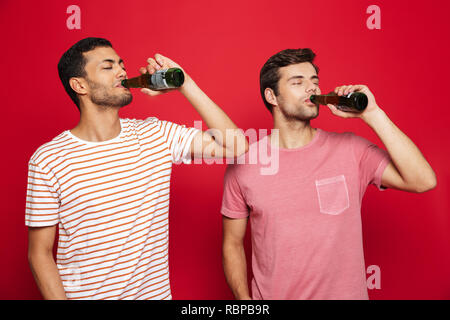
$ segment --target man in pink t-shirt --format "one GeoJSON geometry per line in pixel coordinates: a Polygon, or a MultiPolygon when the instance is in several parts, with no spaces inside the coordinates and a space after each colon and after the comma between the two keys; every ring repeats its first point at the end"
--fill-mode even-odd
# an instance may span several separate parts
{"type": "Polygon", "coordinates": [[[364,92],[368,98],[368,106],[363,113],[344,112],[332,105],[328,105],[333,114],[342,117],[358,117],[370,126],[377,134],[386,147],[387,151],[352,133],[333,133],[311,127],[310,120],[318,117],[318,106],[310,102],[311,95],[320,94],[318,69],[313,62],[315,55],[310,49],[286,49],[271,57],[262,68],[260,75],[261,94],[265,104],[273,116],[275,130],[268,136],[251,145],[248,152],[234,164],[228,166],[225,175],[222,207],[224,236],[223,245],[223,256],[225,276],[236,299],[368,299],[362,239],[362,229],[360,212],[363,196],[368,185],[373,184],[379,188],[393,188],[414,192],[422,192],[435,188],[436,180],[433,170],[414,143],[393,124],[383,110],[379,108],[372,93],[365,85],[340,86],[335,89],[335,93],[341,96],[354,92],[364,92]],[[247,282],[246,261],[243,241],[249,217],[251,221],[252,257],[253,276],[250,295],[247,282]],[[260,150],[267,150],[276,163],[275,170],[266,170],[267,161],[252,161],[254,155],[262,156],[260,150]]]}

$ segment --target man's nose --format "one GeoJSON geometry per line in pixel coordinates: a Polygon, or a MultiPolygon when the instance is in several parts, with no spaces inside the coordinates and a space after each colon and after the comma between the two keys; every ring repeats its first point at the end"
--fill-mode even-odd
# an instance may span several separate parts
{"type": "Polygon", "coordinates": [[[308,84],[306,90],[308,92],[316,93],[316,92],[320,91],[319,87],[313,83],[311,82],[309,83],[308,84]]]}
{"type": "Polygon", "coordinates": [[[126,69],[124,69],[121,67],[119,67],[119,72],[118,70],[117,76],[118,78],[122,78],[125,79],[127,74],[125,70],[126,69]]]}

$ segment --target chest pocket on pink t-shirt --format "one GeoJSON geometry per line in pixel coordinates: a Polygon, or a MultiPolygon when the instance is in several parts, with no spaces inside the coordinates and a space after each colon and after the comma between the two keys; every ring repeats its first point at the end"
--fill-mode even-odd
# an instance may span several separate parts
{"type": "Polygon", "coordinates": [[[349,207],[349,196],[347,184],[344,175],[343,175],[333,177],[319,180],[315,180],[316,188],[318,196],[319,204],[321,213],[329,214],[333,215],[337,215],[341,213],[349,207]]]}

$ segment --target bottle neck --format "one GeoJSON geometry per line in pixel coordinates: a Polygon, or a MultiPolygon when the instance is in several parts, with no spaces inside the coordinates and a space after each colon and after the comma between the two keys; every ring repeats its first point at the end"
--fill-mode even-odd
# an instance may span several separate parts
{"type": "Polygon", "coordinates": [[[151,81],[150,79],[151,75],[146,73],[134,78],[126,79],[122,81],[122,85],[127,88],[149,88],[150,86],[151,81]]]}

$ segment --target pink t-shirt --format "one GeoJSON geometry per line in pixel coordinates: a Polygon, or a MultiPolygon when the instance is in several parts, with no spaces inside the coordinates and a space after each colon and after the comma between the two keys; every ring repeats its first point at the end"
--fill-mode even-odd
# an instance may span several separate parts
{"type": "Polygon", "coordinates": [[[251,286],[253,299],[368,299],[362,237],[361,206],[363,196],[368,185],[373,184],[381,188],[381,178],[384,170],[390,161],[389,154],[365,139],[350,133],[332,133],[317,129],[315,136],[308,145],[294,149],[279,149],[271,146],[270,139],[266,137],[251,145],[244,164],[234,164],[227,167],[224,180],[224,192],[221,213],[229,218],[243,218],[250,217],[252,246],[252,263],[253,277],[251,286]],[[277,174],[261,174],[262,163],[249,160],[250,155],[255,153],[260,143],[273,152],[279,152],[278,169],[277,174]]]}

